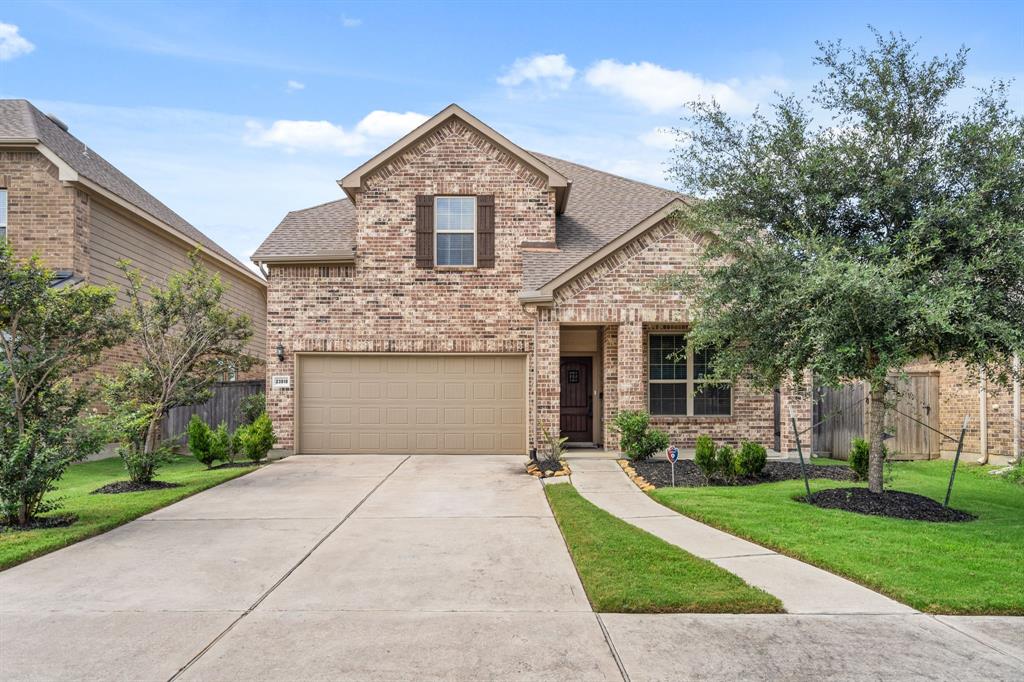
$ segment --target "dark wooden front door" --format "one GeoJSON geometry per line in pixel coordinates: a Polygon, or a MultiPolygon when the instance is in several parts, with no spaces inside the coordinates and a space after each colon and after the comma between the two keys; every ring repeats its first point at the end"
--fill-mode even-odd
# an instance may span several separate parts
{"type": "Polygon", "coordinates": [[[593,442],[592,379],[592,358],[580,358],[562,358],[560,365],[560,424],[561,436],[568,437],[570,442],[593,442]]]}

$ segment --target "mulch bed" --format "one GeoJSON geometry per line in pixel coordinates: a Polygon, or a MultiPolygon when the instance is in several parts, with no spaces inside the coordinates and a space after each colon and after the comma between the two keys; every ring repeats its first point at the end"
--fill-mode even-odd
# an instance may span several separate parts
{"type": "Polygon", "coordinates": [[[252,467],[261,464],[265,464],[267,460],[262,460],[259,463],[251,461],[239,462],[231,462],[225,463],[212,467],[212,470],[216,470],[234,468],[252,467]]]}
{"type": "Polygon", "coordinates": [[[43,517],[37,518],[25,525],[15,525],[0,523],[0,534],[10,532],[66,527],[75,523],[78,519],[77,515],[71,514],[65,514],[49,517],[43,517]]]}
{"type": "MultiPolygon", "coordinates": [[[[802,478],[800,463],[769,461],[759,475],[738,477],[733,481],[712,477],[709,485],[730,486],[742,486],[789,480],[797,480],[802,478]]],[[[653,459],[629,463],[639,476],[655,487],[671,487],[671,464],[666,460],[653,459]]],[[[693,460],[680,459],[675,466],[675,487],[696,487],[706,485],[703,475],[693,460]]],[[[848,467],[806,464],[808,477],[841,481],[855,481],[857,476],[848,467]]]]}
{"type": "Polygon", "coordinates": [[[103,486],[91,492],[91,494],[116,494],[138,492],[160,489],[164,489],[181,487],[182,484],[159,481],[152,481],[148,483],[141,484],[130,481],[118,481],[103,486]]]}
{"type": "Polygon", "coordinates": [[[820,508],[837,509],[868,515],[913,520],[935,522],[963,522],[975,520],[976,516],[959,510],[943,507],[941,503],[928,497],[912,493],[895,491],[885,491],[881,493],[874,493],[865,488],[835,488],[812,493],[810,503],[820,508]]]}

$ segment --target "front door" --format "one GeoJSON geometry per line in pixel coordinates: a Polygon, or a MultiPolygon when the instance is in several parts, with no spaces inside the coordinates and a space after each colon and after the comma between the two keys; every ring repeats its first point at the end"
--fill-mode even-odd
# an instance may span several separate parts
{"type": "Polygon", "coordinates": [[[592,359],[588,357],[562,358],[560,365],[560,428],[562,437],[568,437],[570,442],[593,442],[592,371],[592,359]]]}

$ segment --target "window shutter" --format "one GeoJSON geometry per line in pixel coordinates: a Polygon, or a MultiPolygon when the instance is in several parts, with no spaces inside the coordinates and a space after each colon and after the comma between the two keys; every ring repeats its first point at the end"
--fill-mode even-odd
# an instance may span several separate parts
{"type": "Polygon", "coordinates": [[[479,268],[495,268],[495,208],[493,195],[477,196],[477,263],[479,268]]]}
{"type": "Polygon", "coordinates": [[[432,195],[417,195],[416,200],[416,268],[432,268],[434,264],[434,204],[432,195]]]}

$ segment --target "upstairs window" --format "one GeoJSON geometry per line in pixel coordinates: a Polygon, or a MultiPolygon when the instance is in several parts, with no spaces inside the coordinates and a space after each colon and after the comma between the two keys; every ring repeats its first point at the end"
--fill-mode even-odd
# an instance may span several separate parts
{"type": "Polygon", "coordinates": [[[687,348],[685,335],[677,333],[649,335],[648,382],[649,410],[652,415],[677,416],[731,416],[732,396],[730,384],[710,381],[713,370],[714,351],[706,350],[695,353],[687,348]]]}
{"type": "Polygon", "coordinates": [[[476,222],[477,214],[476,197],[466,196],[437,196],[435,200],[434,210],[436,266],[474,266],[476,262],[476,237],[477,227],[476,222]]]}
{"type": "Polygon", "coordinates": [[[8,221],[8,194],[7,189],[0,188],[0,241],[5,241],[8,221]]]}

